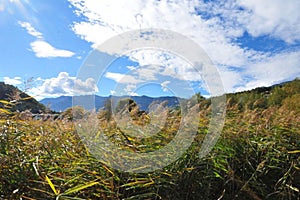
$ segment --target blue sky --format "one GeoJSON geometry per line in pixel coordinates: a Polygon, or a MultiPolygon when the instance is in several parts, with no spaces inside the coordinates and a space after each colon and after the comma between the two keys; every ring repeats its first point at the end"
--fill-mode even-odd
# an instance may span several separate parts
{"type": "Polygon", "coordinates": [[[95,68],[103,71],[102,76],[97,80],[90,78],[83,80],[76,78],[79,71],[90,58],[89,55],[100,45],[111,38],[125,32],[150,28],[170,30],[181,34],[191,39],[201,47],[219,72],[225,92],[233,92],[246,90],[262,86],[267,86],[300,77],[300,1],[296,0],[283,1],[279,0],[266,0],[262,1],[244,0],[212,1],[195,0],[153,1],[139,0],[129,1],[109,0],[105,1],[89,0],[0,0],[0,43],[1,47],[0,60],[0,80],[24,89],[24,81],[33,77],[33,81],[27,92],[40,100],[46,97],[55,97],[63,95],[73,95],[98,94],[103,96],[124,94],[135,95],[163,96],[172,95],[187,97],[198,91],[205,95],[209,96],[210,92],[205,79],[187,62],[178,56],[155,49],[145,49],[129,52],[125,56],[112,52],[101,52],[115,57],[115,61],[103,70],[103,67],[95,68]],[[80,86],[78,90],[74,91],[74,85],[80,86]]]}

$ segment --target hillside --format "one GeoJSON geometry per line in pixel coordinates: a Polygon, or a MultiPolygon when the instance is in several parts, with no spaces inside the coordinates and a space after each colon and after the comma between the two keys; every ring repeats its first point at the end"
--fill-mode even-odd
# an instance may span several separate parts
{"type": "Polygon", "coordinates": [[[22,111],[29,110],[33,113],[41,113],[46,111],[46,107],[42,104],[40,103],[32,97],[21,91],[18,88],[8,84],[3,83],[5,82],[0,82],[0,100],[4,100],[10,102],[10,104],[8,105],[0,104],[0,108],[4,108],[4,107],[10,111],[22,111]]]}
{"type": "Polygon", "coordinates": [[[295,80],[286,82],[268,87],[262,87],[247,91],[231,94],[227,94],[228,106],[232,107],[233,106],[237,106],[239,110],[252,109],[267,109],[268,107],[275,106],[279,107],[284,105],[286,109],[291,110],[295,110],[299,111],[300,107],[299,108],[300,95],[299,97],[300,91],[300,79],[296,78],[295,80]]]}

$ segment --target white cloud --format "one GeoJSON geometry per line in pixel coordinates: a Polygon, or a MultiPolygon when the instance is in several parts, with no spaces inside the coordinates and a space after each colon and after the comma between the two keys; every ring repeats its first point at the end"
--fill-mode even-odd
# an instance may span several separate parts
{"type": "Polygon", "coordinates": [[[129,70],[133,70],[137,68],[134,66],[126,66],[129,70]]]}
{"type": "Polygon", "coordinates": [[[300,39],[299,33],[300,29],[300,24],[298,23],[300,19],[300,15],[299,11],[300,7],[300,2],[297,0],[281,1],[283,0],[266,0],[262,1],[244,0],[230,0],[226,1],[213,1],[206,3],[199,3],[197,8],[200,13],[203,12],[208,15],[210,19],[208,21],[212,22],[212,26],[218,25],[220,28],[223,27],[227,37],[231,38],[235,38],[242,35],[246,31],[255,37],[264,35],[268,35],[285,41],[286,42],[291,43],[300,39]]]}
{"type": "Polygon", "coordinates": [[[12,78],[8,77],[3,77],[4,82],[7,84],[14,85],[14,86],[22,84],[22,78],[20,77],[16,77],[12,78]]]}
{"type": "MultiPolygon", "coordinates": [[[[85,0],[68,0],[74,6],[76,15],[83,17],[81,21],[73,23],[72,30],[83,39],[91,43],[94,48],[110,38],[126,31],[148,28],[154,28],[171,30],[182,34],[190,38],[202,47],[217,67],[221,76],[225,90],[229,92],[240,90],[293,78],[299,73],[298,49],[292,49],[288,52],[262,52],[240,46],[237,41],[246,31],[254,37],[261,36],[266,36],[270,39],[276,39],[284,41],[286,45],[299,42],[300,38],[300,1],[296,0],[285,1],[277,0],[256,1],[246,0],[210,1],[195,0],[191,1],[182,0],[166,1],[137,0],[133,3],[128,1],[109,0],[105,1],[85,0]]],[[[177,57],[166,58],[162,53],[154,53],[134,52],[129,55],[132,60],[138,62],[142,67],[136,69],[128,68],[133,71],[128,75],[107,72],[106,77],[125,84],[129,84],[129,80],[156,80],[158,73],[188,80],[195,81],[201,80],[201,75],[177,57]]]]}
{"type": "Polygon", "coordinates": [[[141,80],[140,80],[135,77],[131,75],[118,73],[108,72],[104,75],[107,78],[114,80],[116,82],[126,84],[133,84],[141,82],[141,80]]]}
{"type": "Polygon", "coordinates": [[[247,83],[242,87],[237,88],[236,91],[249,90],[257,87],[268,86],[288,80],[290,76],[294,78],[300,76],[300,50],[295,52],[284,52],[267,58],[261,62],[253,63],[250,67],[246,69],[245,74],[252,77],[253,79],[247,83]]]}
{"type": "Polygon", "coordinates": [[[124,74],[109,72],[107,72],[104,76],[107,78],[114,80],[116,82],[117,82],[121,81],[124,77],[125,75],[124,74]]]}
{"type": "Polygon", "coordinates": [[[224,67],[220,66],[219,69],[220,69],[219,71],[223,85],[225,93],[226,92],[231,92],[235,91],[235,87],[236,87],[241,84],[244,84],[243,76],[241,72],[240,73],[236,71],[228,69],[225,65],[224,67]]]}
{"type": "Polygon", "coordinates": [[[42,80],[42,84],[38,86],[30,89],[27,91],[36,98],[40,100],[46,97],[56,97],[64,95],[64,96],[83,95],[94,94],[99,91],[98,90],[95,80],[91,78],[89,78],[85,80],[76,79],[76,77],[68,76],[70,75],[66,72],[60,72],[57,77],[42,80]]]}
{"type": "Polygon", "coordinates": [[[58,49],[54,47],[43,39],[43,34],[35,29],[29,22],[24,22],[20,21],[18,22],[21,27],[26,29],[27,33],[35,37],[36,40],[35,41],[30,43],[31,48],[37,57],[42,58],[61,57],[72,57],[75,53],[72,52],[67,50],[59,49],[58,49]]]}
{"type": "Polygon", "coordinates": [[[74,82],[73,96],[74,95],[82,95],[93,94],[97,92],[98,92],[98,88],[94,79],[92,78],[88,78],[84,81],[79,79],[75,79],[74,82]]]}
{"type": "Polygon", "coordinates": [[[36,81],[40,81],[44,80],[40,77],[36,78],[36,81]]]}
{"type": "Polygon", "coordinates": [[[198,81],[202,80],[201,75],[200,77],[201,72],[196,71],[191,65],[182,58],[168,52],[164,52],[160,50],[154,49],[147,49],[145,50],[135,51],[130,53],[130,59],[134,61],[139,63],[140,66],[134,68],[132,73],[136,74],[139,79],[146,81],[150,81],[157,80],[157,76],[161,75],[163,76],[167,76],[181,80],[198,81]]]}
{"type": "Polygon", "coordinates": [[[226,37],[224,28],[220,22],[212,20],[208,21],[204,20],[194,12],[194,7],[202,2],[176,1],[169,2],[163,1],[137,1],[133,4],[126,1],[102,1],[84,0],[86,1],[69,0],[77,8],[77,12],[87,18],[87,21],[74,23],[73,27],[73,31],[86,41],[91,42],[93,47],[95,47],[110,38],[118,34],[131,30],[137,30],[141,28],[148,28],[169,29],[183,34],[190,37],[208,52],[211,58],[218,63],[229,65],[240,65],[247,59],[242,50],[236,44],[230,43],[226,37]]]}
{"type": "Polygon", "coordinates": [[[58,48],[53,47],[53,46],[46,42],[41,40],[36,40],[38,41],[35,41],[30,44],[33,51],[37,57],[41,58],[58,57],[71,57],[75,54],[73,52],[66,50],[56,49],[58,48]]]}
{"type": "Polygon", "coordinates": [[[110,90],[110,94],[113,95],[116,93],[114,90],[110,90]]]}
{"type": "Polygon", "coordinates": [[[21,27],[26,29],[28,33],[29,34],[33,36],[38,39],[43,39],[43,37],[42,33],[38,32],[31,24],[27,22],[22,22],[20,21],[18,22],[21,27]]]}
{"type": "Polygon", "coordinates": [[[246,0],[241,0],[237,3],[248,10],[247,15],[243,18],[239,19],[242,24],[244,25],[248,32],[254,36],[258,36],[262,35],[269,34],[275,37],[283,40],[289,43],[293,43],[297,40],[300,40],[300,11],[299,13],[300,5],[300,1],[296,0],[283,1],[281,0],[267,0],[256,2],[258,1],[246,0]]]}
{"type": "Polygon", "coordinates": [[[168,91],[167,84],[171,83],[172,87],[176,87],[175,84],[179,82],[196,81],[202,81],[200,74],[201,72],[196,71],[192,66],[184,60],[172,54],[151,49],[141,51],[131,52],[130,57],[134,62],[139,62],[139,66],[125,66],[129,70],[125,73],[106,72],[104,77],[115,81],[118,93],[133,94],[134,90],[138,87],[142,87],[149,83],[161,84],[162,90],[166,92],[168,91]]]}
{"type": "Polygon", "coordinates": [[[121,90],[120,92],[118,89],[118,95],[127,95],[134,96],[138,96],[138,94],[134,91],[137,89],[137,85],[133,83],[130,83],[129,85],[128,83],[124,89],[124,91],[121,90]]]}
{"type": "Polygon", "coordinates": [[[167,85],[170,84],[170,81],[163,81],[165,82],[161,83],[162,90],[165,92],[169,91],[167,85]]]}

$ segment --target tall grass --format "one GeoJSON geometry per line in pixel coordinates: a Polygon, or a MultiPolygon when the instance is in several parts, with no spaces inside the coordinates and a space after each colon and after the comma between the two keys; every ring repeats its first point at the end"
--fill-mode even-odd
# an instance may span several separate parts
{"type": "MultiPolygon", "coordinates": [[[[0,120],[0,198],[5,199],[142,199],[259,199],[300,199],[300,123],[299,112],[294,111],[286,112],[286,108],[273,106],[266,109],[245,110],[241,112],[236,107],[230,107],[227,112],[226,123],[221,137],[211,153],[203,159],[198,159],[198,152],[203,138],[206,133],[209,120],[204,112],[200,117],[198,135],[188,151],[172,164],[154,172],[141,174],[127,173],[115,170],[103,164],[91,155],[76,133],[72,122],[64,121],[40,121],[32,120],[24,121],[10,117],[0,120]]],[[[162,146],[173,137],[171,126],[165,128],[160,135],[144,141],[129,137],[132,147],[142,151],[154,150],[162,146]],[[147,148],[138,149],[144,142],[147,148]]],[[[112,134],[114,129],[109,129],[110,125],[106,124],[108,134],[112,134]]],[[[180,119],[179,116],[168,120],[175,120],[180,119]]],[[[121,134],[117,137],[127,137],[121,134]]]]}

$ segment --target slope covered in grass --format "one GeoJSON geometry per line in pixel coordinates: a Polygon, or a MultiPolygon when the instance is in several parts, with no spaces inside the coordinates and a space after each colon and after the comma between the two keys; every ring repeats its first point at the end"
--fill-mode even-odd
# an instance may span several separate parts
{"type": "Polygon", "coordinates": [[[3,100],[8,102],[7,104],[0,103],[0,108],[4,108],[4,107],[9,111],[23,111],[28,110],[33,113],[42,113],[47,111],[46,107],[42,104],[40,103],[32,97],[23,92],[16,87],[15,87],[11,85],[3,83],[5,82],[0,82],[0,100],[3,100]],[[12,102],[12,104],[9,104],[9,102],[12,102]]]}

